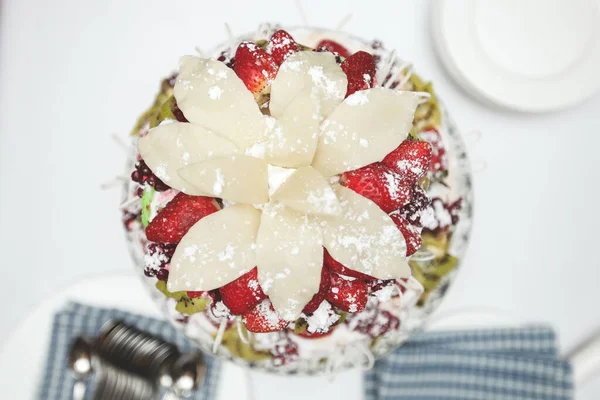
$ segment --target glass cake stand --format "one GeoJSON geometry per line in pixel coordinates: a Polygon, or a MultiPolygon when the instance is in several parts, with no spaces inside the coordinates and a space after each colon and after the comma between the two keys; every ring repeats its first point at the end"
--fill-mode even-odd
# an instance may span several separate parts
{"type": "MultiPolygon", "coordinates": [[[[376,337],[365,337],[351,321],[344,322],[330,335],[315,339],[306,339],[291,333],[268,333],[249,335],[235,319],[222,324],[206,312],[185,316],[175,310],[176,300],[167,298],[155,287],[157,280],[144,275],[145,264],[144,253],[146,242],[143,228],[135,216],[141,208],[141,201],[127,201],[136,197],[137,183],[130,181],[124,185],[124,198],[128,205],[125,214],[127,239],[136,270],[147,285],[153,298],[168,319],[202,350],[217,357],[254,369],[280,374],[301,374],[312,375],[340,371],[357,367],[369,367],[374,360],[394,350],[422,328],[429,316],[439,305],[460,268],[460,263],[468,244],[472,215],[472,184],[470,164],[462,138],[446,107],[437,97],[430,84],[423,82],[412,70],[410,64],[399,59],[377,41],[368,41],[337,31],[305,27],[286,29],[298,42],[314,48],[322,38],[332,39],[344,45],[352,52],[363,50],[373,53],[378,58],[378,70],[391,71],[379,77],[378,81],[389,87],[429,92],[431,98],[417,109],[413,133],[421,139],[435,142],[445,155],[442,159],[445,171],[432,171],[428,192],[431,198],[436,198],[441,212],[454,206],[454,213],[449,224],[424,229],[423,246],[410,260],[414,278],[422,285],[421,289],[408,287],[404,297],[413,300],[401,302],[402,306],[389,308],[400,321],[400,327],[376,337]],[[290,361],[276,355],[290,350],[290,345],[299,354],[290,361]]],[[[264,24],[255,32],[235,39],[235,43],[244,40],[259,40],[268,38],[278,27],[264,24]]],[[[224,43],[206,54],[216,58],[230,49],[231,43],[224,43]]],[[[137,154],[134,137],[131,156],[127,161],[127,174],[133,172],[137,154]]],[[[142,117],[136,129],[141,131],[147,128],[142,117]]],[[[382,301],[376,307],[386,307],[382,301]]],[[[363,321],[368,321],[369,316],[363,316],[363,321]]]]}

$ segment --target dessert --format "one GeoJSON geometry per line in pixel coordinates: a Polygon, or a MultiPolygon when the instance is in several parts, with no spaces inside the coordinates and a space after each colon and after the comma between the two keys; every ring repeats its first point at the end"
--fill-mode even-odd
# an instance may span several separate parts
{"type": "Polygon", "coordinates": [[[213,58],[186,56],[181,59],[178,72],[164,81],[152,107],[140,119],[134,130],[136,146],[123,217],[135,260],[143,260],[143,271],[172,318],[203,350],[268,369],[305,372],[364,363],[402,343],[418,325],[408,316],[423,306],[458,263],[448,251],[464,199],[447,197],[448,157],[442,135],[442,114],[430,84],[425,84],[377,41],[368,46],[346,37],[348,43],[309,31],[297,35],[275,28],[261,31],[260,37],[247,38],[235,46],[218,50],[213,58]]]}

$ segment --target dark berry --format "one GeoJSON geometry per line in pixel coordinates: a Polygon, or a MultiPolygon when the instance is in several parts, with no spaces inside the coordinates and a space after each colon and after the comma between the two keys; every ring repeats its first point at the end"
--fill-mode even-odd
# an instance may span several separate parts
{"type": "Polygon", "coordinates": [[[144,270],[145,277],[146,276],[150,278],[155,277],[157,274],[158,270],[157,270],[150,268],[146,267],[144,270]]]}
{"type": "Polygon", "coordinates": [[[273,356],[273,364],[276,366],[281,366],[289,363],[295,361],[298,357],[298,345],[294,341],[290,339],[288,332],[278,332],[278,336],[277,340],[275,344],[270,351],[273,356]]]}
{"type": "Polygon", "coordinates": [[[147,247],[147,253],[150,257],[149,258],[153,263],[153,265],[148,265],[149,268],[158,269],[164,269],[170,262],[176,249],[176,245],[160,243],[150,243],[147,247]]]}
{"type": "Polygon", "coordinates": [[[334,54],[336,61],[337,64],[341,64],[342,62],[342,58],[339,53],[335,52],[333,52],[329,49],[326,47],[325,47],[322,46],[317,48],[313,51],[318,52],[330,52],[333,54],[334,54]]]}
{"type": "Polygon", "coordinates": [[[166,281],[168,280],[169,272],[167,269],[161,268],[163,269],[158,270],[156,274],[157,279],[162,281],[166,281]]]}
{"type": "Polygon", "coordinates": [[[139,160],[135,165],[135,171],[132,172],[131,177],[132,180],[142,185],[146,183],[153,187],[156,191],[163,192],[171,188],[163,182],[157,177],[153,173],[143,160],[139,160]]]}
{"type": "Polygon", "coordinates": [[[395,284],[396,283],[395,279],[384,280],[380,280],[378,279],[376,280],[368,281],[367,283],[369,287],[369,292],[372,293],[376,292],[384,288],[395,284]]]}
{"type": "Polygon", "coordinates": [[[174,109],[172,110],[173,114],[178,122],[189,122],[185,117],[183,113],[177,105],[176,103],[174,106],[174,109]]]}
{"type": "Polygon", "coordinates": [[[389,332],[397,330],[400,326],[400,320],[387,310],[381,310],[376,305],[361,313],[355,314],[349,314],[345,321],[346,324],[353,326],[355,330],[369,336],[373,339],[383,336],[389,332]]]}
{"type": "Polygon", "coordinates": [[[459,215],[462,208],[462,198],[459,198],[459,199],[452,203],[448,208],[452,220],[452,224],[455,225],[458,223],[459,219],[459,215]]]}
{"type": "Polygon", "coordinates": [[[235,58],[230,56],[229,51],[223,51],[217,60],[222,62],[228,67],[232,69],[234,68],[235,62],[235,58]]]}
{"type": "Polygon", "coordinates": [[[405,219],[412,225],[417,227],[421,227],[421,223],[420,220],[422,212],[431,204],[431,201],[424,189],[417,185],[413,186],[413,196],[410,203],[407,204],[399,210],[400,215],[405,219]]]}

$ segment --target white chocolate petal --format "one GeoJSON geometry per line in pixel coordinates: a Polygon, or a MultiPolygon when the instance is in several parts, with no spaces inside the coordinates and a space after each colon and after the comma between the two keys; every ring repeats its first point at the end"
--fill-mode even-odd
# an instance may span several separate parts
{"type": "Polygon", "coordinates": [[[203,195],[204,193],[180,178],[177,171],[190,164],[203,161],[210,157],[227,155],[236,153],[238,149],[232,142],[211,132],[200,126],[188,123],[173,122],[168,124],[162,125],[150,130],[148,134],[138,140],[138,150],[142,158],[155,175],[168,185],[187,194],[194,195],[203,195]]]}
{"type": "Polygon", "coordinates": [[[250,204],[263,204],[269,200],[267,165],[264,160],[245,155],[234,155],[208,159],[208,160],[186,166],[178,171],[180,177],[194,187],[208,195],[239,203],[250,204]]]}
{"type": "Polygon", "coordinates": [[[311,167],[301,167],[296,170],[279,188],[272,196],[272,200],[278,200],[286,206],[300,212],[317,215],[339,215],[342,211],[341,207],[336,194],[331,187],[329,183],[318,171],[311,167]]]}
{"type": "Polygon", "coordinates": [[[270,164],[287,168],[291,168],[310,165],[314,156],[317,146],[321,120],[319,102],[315,95],[309,90],[304,90],[288,105],[283,114],[275,123],[266,143],[266,161],[270,164]]]}
{"type": "Polygon", "coordinates": [[[321,217],[324,239],[324,245],[334,259],[350,269],[381,279],[399,279],[411,276],[411,270],[405,257],[406,251],[405,239],[391,218],[370,200],[343,186],[337,186],[335,190],[343,210],[342,214],[337,217],[321,217]]]}
{"type": "Polygon", "coordinates": [[[186,56],[181,59],[179,71],[174,89],[174,95],[178,106],[189,121],[204,127],[230,139],[241,149],[245,149],[255,143],[265,139],[267,132],[267,126],[266,121],[259,109],[252,94],[234,72],[223,63],[212,59],[207,59],[191,56],[186,56]]]}
{"type": "Polygon", "coordinates": [[[177,247],[171,262],[167,286],[169,291],[206,291],[218,288],[238,278],[256,266],[255,246],[256,236],[260,221],[260,211],[249,205],[237,205],[228,207],[205,217],[196,223],[183,238],[177,247]]]}
{"type": "Polygon", "coordinates": [[[344,99],[347,89],[347,79],[346,75],[337,63],[333,54],[328,52],[300,51],[289,56],[280,67],[278,73],[271,86],[271,93],[269,109],[272,116],[278,118],[283,115],[285,109],[298,94],[306,89],[310,89],[320,101],[322,115],[326,116],[344,99]]]}
{"type": "Polygon", "coordinates": [[[407,136],[412,126],[414,115],[419,99],[415,92],[398,91],[382,88],[374,88],[356,92],[344,100],[329,116],[321,125],[321,134],[317,150],[312,165],[326,176],[330,176],[356,169],[381,160],[401,143],[407,136]]]}
{"type": "Polygon", "coordinates": [[[323,248],[322,233],[318,224],[308,217],[286,208],[281,204],[270,203],[263,212],[257,238],[257,253],[258,279],[263,290],[269,297],[276,311],[286,320],[294,320],[299,317],[304,307],[318,291],[323,263],[323,248]]]}

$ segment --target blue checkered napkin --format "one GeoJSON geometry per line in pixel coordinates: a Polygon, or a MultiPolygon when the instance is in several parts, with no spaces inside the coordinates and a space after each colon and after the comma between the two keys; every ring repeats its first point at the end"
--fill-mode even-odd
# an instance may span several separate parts
{"type": "MultiPolygon", "coordinates": [[[[53,323],[50,346],[38,398],[42,400],[63,400],[72,398],[74,380],[68,368],[68,353],[71,342],[77,335],[97,335],[101,327],[110,319],[119,319],[144,331],[157,336],[174,344],[182,351],[193,349],[192,344],[179,332],[167,322],[134,314],[119,310],[98,308],[70,302],[65,308],[55,315],[53,323]]],[[[209,357],[205,357],[208,368],[204,388],[195,395],[194,399],[211,400],[216,397],[219,371],[218,362],[209,357]]],[[[90,400],[93,389],[89,387],[86,391],[86,398],[90,400]]],[[[93,378],[88,385],[93,387],[93,378]]]]}
{"type": "Polygon", "coordinates": [[[555,335],[552,329],[545,327],[526,327],[528,328],[456,332],[436,332],[420,334],[388,356],[378,361],[373,369],[365,375],[365,400],[557,400],[573,399],[573,386],[571,368],[567,362],[559,360],[555,335]]]}

